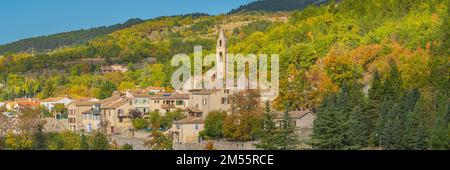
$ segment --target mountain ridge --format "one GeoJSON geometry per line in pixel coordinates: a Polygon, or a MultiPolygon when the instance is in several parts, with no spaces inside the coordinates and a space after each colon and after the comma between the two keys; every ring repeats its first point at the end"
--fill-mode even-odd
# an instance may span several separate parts
{"type": "Polygon", "coordinates": [[[81,44],[95,38],[99,36],[106,35],[115,31],[133,26],[134,25],[144,22],[144,20],[137,18],[132,18],[123,23],[116,24],[109,26],[105,26],[95,27],[87,29],[81,29],[72,31],[64,32],[59,33],[28,38],[5,44],[0,45],[0,55],[8,52],[20,52],[33,51],[42,52],[55,49],[66,46],[81,44]]]}

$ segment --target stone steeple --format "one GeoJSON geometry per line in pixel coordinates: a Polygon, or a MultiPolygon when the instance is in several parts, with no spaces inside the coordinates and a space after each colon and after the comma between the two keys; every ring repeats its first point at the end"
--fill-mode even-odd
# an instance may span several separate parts
{"type": "Polygon", "coordinates": [[[217,41],[216,52],[216,67],[217,71],[216,78],[219,79],[225,79],[226,66],[227,58],[227,40],[224,32],[223,29],[220,29],[219,32],[219,36],[217,41]]]}

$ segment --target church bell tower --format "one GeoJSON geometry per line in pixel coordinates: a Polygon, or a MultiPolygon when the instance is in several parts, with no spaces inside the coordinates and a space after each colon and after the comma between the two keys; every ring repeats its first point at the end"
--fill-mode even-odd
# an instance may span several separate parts
{"type": "Polygon", "coordinates": [[[217,41],[216,52],[216,67],[217,71],[215,77],[216,75],[216,80],[225,80],[226,78],[226,74],[225,76],[226,71],[227,53],[227,40],[224,32],[223,29],[220,29],[219,37],[217,41]]]}

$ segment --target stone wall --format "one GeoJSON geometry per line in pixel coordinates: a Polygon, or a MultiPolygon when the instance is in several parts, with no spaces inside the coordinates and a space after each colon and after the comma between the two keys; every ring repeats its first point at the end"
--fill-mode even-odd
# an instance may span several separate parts
{"type": "Polygon", "coordinates": [[[174,146],[174,150],[205,150],[205,146],[209,143],[207,142],[212,142],[215,150],[254,150],[257,148],[253,145],[257,142],[251,142],[231,141],[227,141],[223,140],[219,141],[215,140],[210,140],[208,141],[203,141],[199,143],[174,143],[173,148],[174,146]]]}

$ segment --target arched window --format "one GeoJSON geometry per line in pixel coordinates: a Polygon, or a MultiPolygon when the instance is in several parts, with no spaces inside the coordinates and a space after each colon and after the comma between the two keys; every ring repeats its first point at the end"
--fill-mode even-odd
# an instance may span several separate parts
{"type": "Polygon", "coordinates": [[[219,43],[219,47],[222,47],[222,40],[220,40],[219,43]]]}

